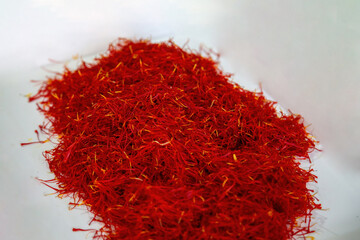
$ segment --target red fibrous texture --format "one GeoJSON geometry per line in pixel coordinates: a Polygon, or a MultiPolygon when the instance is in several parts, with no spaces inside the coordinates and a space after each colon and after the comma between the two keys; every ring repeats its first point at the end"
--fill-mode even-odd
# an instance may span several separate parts
{"type": "Polygon", "coordinates": [[[55,147],[43,154],[55,179],[43,182],[54,187],[59,195],[73,198],[72,206],[85,205],[93,215],[93,220],[104,225],[94,233],[94,239],[215,239],[278,240],[302,237],[311,232],[310,221],[313,210],[322,208],[306,185],[316,179],[311,170],[300,168],[301,161],[310,161],[309,152],[315,149],[315,142],[306,131],[300,115],[279,113],[274,107],[275,103],[264,98],[263,94],[248,91],[229,81],[230,75],[224,74],[210,56],[182,49],[172,42],[155,43],[145,40],[134,41],[122,39],[110,46],[107,52],[90,64],[84,63],[74,71],[68,69],[43,83],[39,91],[30,101],[35,101],[47,120],[39,128],[52,139],[58,139],[55,147]]]}

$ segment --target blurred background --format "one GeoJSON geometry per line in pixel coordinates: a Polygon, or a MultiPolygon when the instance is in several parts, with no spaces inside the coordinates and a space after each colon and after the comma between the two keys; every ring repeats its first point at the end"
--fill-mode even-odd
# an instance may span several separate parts
{"type": "Polygon", "coordinates": [[[21,148],[20,143],[36,137],[34,131],[43,119],[36,111],[36,105],[27,103],[26,94],[36,92],[37,86],[29,80],[43,80],[50,74],[48,70],[61,66],[76,56],[82,56],[86,59],[105,51],[109,43],[119,37],[136,38],[151,38],[154,42],[171,38],[180,45],[189,40],[190,47],[197,48],[202,44],[220,53],[221,66],[224,71],[234,73],[234,80],[247,89],[253,90],[262,88],[267,95],[278,102],[284,108],[303,115],[309,130],[321,143],[322,152],[313,155],[313,166],[318,176],[317,195],[326,210],[317,212],[313,222],[316,232],[312,236],[319,240],[354,240],[360,237],[360,52],[360,1],[354,0],[337,1],[333,0],[302,1],[298,0],[225,0],[221,1],[209,0],[154,0],[150,1],[142,0],[20,0],[0,2],[0,146],[0,239],[12,240],[29,239],[86,239],[87,233],[73,233],[71,228],[88,228],[89,216],[84,210],[67,211],[67,201],[44,195],[52,192],[34,178],[51,178],[41,154],[46,147],[34,145],[21,148]]]}

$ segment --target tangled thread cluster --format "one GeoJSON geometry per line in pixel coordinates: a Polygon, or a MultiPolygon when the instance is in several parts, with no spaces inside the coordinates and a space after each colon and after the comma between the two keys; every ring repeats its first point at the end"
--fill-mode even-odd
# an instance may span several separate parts
{"type": "Polygon", "coordinates": [[[146,40],[136,41],[122,39],[111,45],[106,53],[90,64],[84,62],[75,70],[68,69],[43,83],[38,93],[28,100],[36,102],[47,120],[39,128],[57,142],[54,148],[43,153],[55,178],[43,182],[57,191],[60,197],[66,196],[71,197],[73,207],[84,205],[93,215],[93,220],[102,223],[103,227],[94,231],[94,239],[257,239],[276,240],[289,239],[311,233],[310,222],[312,210],[322,208],[306,183],[316,181],[311,169],[305,170],[300,167],[300,161],[309,161],[309,154],[315,147],[315,142],[305,129],[300,116],[280,113],[274,108],[275,103],[264,98],[262,94],[245,90],[230,81],[230,75],[223,73],[209,54],[195,52],[179,47],[172,42],[152,43],[146,40]]]}

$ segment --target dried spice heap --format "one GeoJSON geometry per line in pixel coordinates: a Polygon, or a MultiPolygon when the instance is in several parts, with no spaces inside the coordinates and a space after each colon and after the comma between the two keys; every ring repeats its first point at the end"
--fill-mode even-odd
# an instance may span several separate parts
{"type": "Polygon", "coordinates": [[[93,220],[105,224],[93,234],[95,239],[269,239],[277,240],[290,239],[310,233],[310,221],[312,210],[321,208],[312,191],[307,188],[307,182],[316,181],[311,169],[305,170],[299,166],[301,161],[309,161],[309,154],[315,147],[314,139],[306,132],[300,116],[292,114],[288,115],[277,112],[272,101],[266,100],[262,94],[248,91],[229,81],[230,76],[221,72],[210,55],[197,53],[182,49],[172,42],[154,43],[145,40],[135,41],[121,39],[110,46],[106,54],[98,58],[91,64],[84,63],[74,71],[68,69],[43,83],[39,92],[29,100],[37,101],[39,110],[46,116],[46,122],[39,128],[52,139],[58,139],[55,147],[43,154],[56,178],[43,182],[54,187],[59,195],[73,198],[72,206],[85,205],[94,216],[93,220]]]}

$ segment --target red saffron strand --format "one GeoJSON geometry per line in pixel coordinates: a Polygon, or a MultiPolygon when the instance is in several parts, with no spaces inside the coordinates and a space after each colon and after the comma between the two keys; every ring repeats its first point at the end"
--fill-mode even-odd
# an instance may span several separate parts
{"type": "MultiPolygon", "coordinates": [[[[41,181],[56,191],[59,197],[72,197],[71,208],[83,205],[94,215],[91,221],[102,223],[103,227],[94,231],[93,239],[247,239],[267,239],[282,240],[304,237],[313,232],[310,222],[313,210],[322,209],[307,183],[317,181],[313,170],[300,168],[300,161],[310,161],[309,153],[315,150],[316,141],[306,131],[301,115],[279,113],[275,107],[276,103],[268,100],[260,93],[247,91],[231,81],[231,75],[220,70],[212,52],[185,50],[171,41],[158,43],[142,40],[121,39],[111,45],[106,53],[97,58],[94,63],[83,63],[75,70],[67,69],[44,82],[36,95],[32,96],[29,101],[36,101],[39,111],[44,114],[46,120],[39,130],[57,145],[53,149],[44,152],[44,156],[55,179],[41,181]]],[[[93,229],[74,229],[74,231],[93,231],[93,229]]]]}

